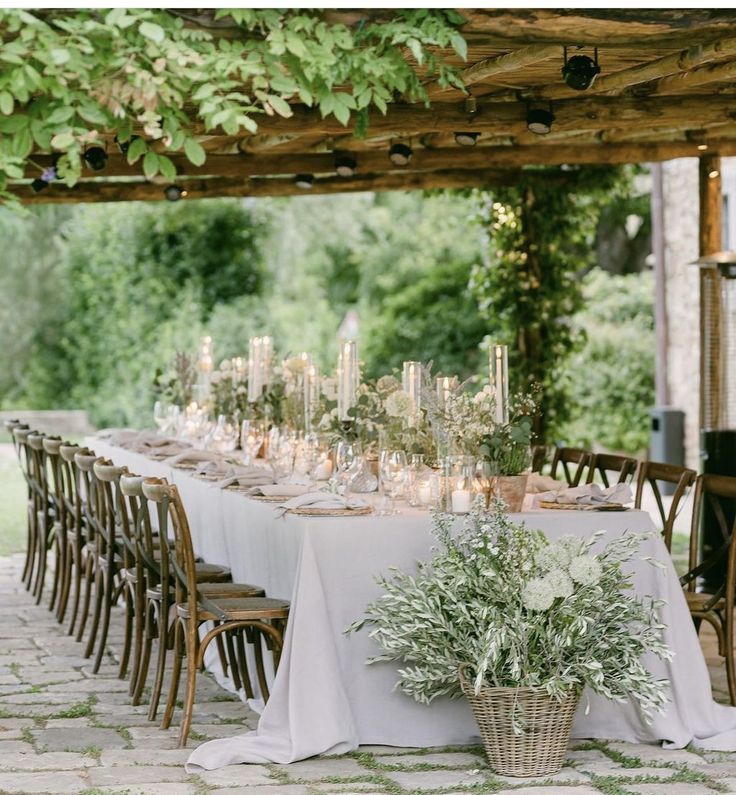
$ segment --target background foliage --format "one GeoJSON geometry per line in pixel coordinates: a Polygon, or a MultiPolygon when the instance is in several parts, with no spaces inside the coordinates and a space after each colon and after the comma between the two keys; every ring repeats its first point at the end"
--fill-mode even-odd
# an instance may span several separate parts
{"type": "Polygon", "coordinates": [[[96,424],[149,424],[155,368],[165,368],[176,348],[194,350],[204,332],[215,337],[215,359],[246,354],[249,335],[272,333],[280,354],[312,351],[326,374],[334,370],[338,333],[348,311],[360,318],[359,337],[366,378],[380,376],[406,359],[433,360],[437,371],[462,377],[487,377],[485,345],[491,340],[514,341],[529,329],[540,328],[542,363],[516,354],[511,372],[525,380],[540,371],[556,387],[549,399],[547,441],[596,442],[631,452],[645,446],[652,392],[651,284],[637,273],[624,284],[595,268],[588,241],[604,203],[598,195],[564,197],[554,206],[539,191],[535,196],[551,219],[542,238],[545,274],[533,301],[524,285],[523,239],[508,219],[494,228],[502,210],[520,199],[514,188],[501,195],[391,193],[242,201],[233,200],[40,208],[24,216],[0,210],[0,235],[8,242],[0,274],[0,327],[7,342],[0,351],[0,402],[6,407],[87,408],[96,424]]]}

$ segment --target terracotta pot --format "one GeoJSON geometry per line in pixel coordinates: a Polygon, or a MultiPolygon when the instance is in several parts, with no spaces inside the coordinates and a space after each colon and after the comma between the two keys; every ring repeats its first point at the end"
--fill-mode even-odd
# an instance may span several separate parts
{"type": "Polygon", "coordinates": [[[490,479],[490,497],[494,496],[504,502],[509,513],[521,512],[523,502],[526,492],[526,487],[528,478],[528,474],[525,473],[520,475],[506,476],[497,476],[490,479]]]}

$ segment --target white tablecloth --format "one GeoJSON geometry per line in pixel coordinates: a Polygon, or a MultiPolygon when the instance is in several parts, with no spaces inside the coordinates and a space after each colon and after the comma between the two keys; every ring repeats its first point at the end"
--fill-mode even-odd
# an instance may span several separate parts
{"type": "MultiPolygon", "coordinates": [[[[238,737],[211,741],[194,750],[189,760],[189,769],[210,769],[241,762],[291,762],[318,754],[348,752],[362,743],[426,747],[478,742],[478,731],[467,703],[442,699],[424,706],[393,689],[397,675],[392,664],[364,665],[377,648],[364,632],[346,636],[343,629],[362,616],[365,605],[380,594],[374,578],[393,565],[408,570],[418,558],[428,558],[434,542],[427,513],[408,511],[398,516],[315,519],[289,515],[278,519],[272,507],[195,479],[189,474],[93,439],[88,441],[93,449],[140,474],[166,476],[178,485],[191,520],[196,551],[210,562],[230,565],[234,579],[261,583],[272,597],[291,598],[292,606],[280,668],[256,731],[238,737]]],[[[736,709],[717,704],[711,698],[709,675],[677,577],[661,539],[653,534],[641,548],[641,557],[651,556],[666,564],[663,571],[640,559],[634,563],[634,584],[638,593],[668,600],[661,616],[667,628],[666,641],[674,653],[673,661],[646,660],[651,673],[671,682],[671,700],[664,713],[647,726],[632,705],[611,703],[585,692],[572,730],[574,737],[616,739],[634,742],[662,742],[674,748],[693,744],[707,749],[736,750],[736,709]]],[[[568,533],[587,536],[600,529],[610,538],[626,530],[652,530],[651,520],[645,512],[605,513],[537,511],[514,516],[553,537],[568,533]]]]}

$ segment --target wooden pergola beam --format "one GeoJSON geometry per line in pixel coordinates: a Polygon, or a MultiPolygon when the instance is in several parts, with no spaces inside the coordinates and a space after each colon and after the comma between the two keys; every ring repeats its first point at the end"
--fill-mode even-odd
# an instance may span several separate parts
{"type": "MultiPolygon", "coordinates": [[[[645,83],[692,70],[697,67],[730,57],[736,56],[736,37],[731,37],[704,45],[696,45],[667,56],[609,74],[604,74],[596,79],[592,86],[584,92],[574,91],[562,83],[529,92],[530,97],[541,99],[569,98],[573,96],[590,96],[594,94],[617,93],[645,83]]],[[[605,55],[601,54],[601,65],[605,70],[605,55]]]]}
{"type": "MultiPolygon", "coordinates": [[[[659,97],[579,97],[555,103],[555,130],[597,130],[625,126],[671,127],[679,124],[685,128],[692,127],[694,122],[700,126],[731,121],[736,115],[736,107],[732,98],[707,96],[659,97]]],[[[527,105],[523,102],[499,102],[478,98],[477,111],[470,121],[461,103],[442,103],[428,109],[420,105],[398,104],[390,106],[385,116],[376,111],[369,116],[368,136],[388,134],[397,137],[411,137],[433,132],[451,132],[465,130],[510,135],[526,130],[527,105]]],[[[339,136],[354,129],[354,119],[345,127],[332,117],[322,118],[319,111],[296,106],[292,118],[261,116],[258,120],[260,134],[285,134],[298,132],[302,135],[316,134],[339,136]]]]}
{"type": "MultiPolygon", "coordinates": [[[[455,171],[380,175],[366,174],[347,179],[334,176],[316,180],[312,188],[306,190],[297,186],[291,178],[261,178],[247,179],[227,178],[193,179],[182,185],[188,192],[187,200],[199,198],[235,197],[303,196],[349,192],[371,191],[480,188],[508,184],[519,178],[519,172],[512,170],[487,169],[472,171],[455,171]]],[[[164,201],[164,183],[130,182],[104,183],[81,182],[71,189],[56,183],[38,193],[33,193],[29,184],[13,184],[8,190],[25,204],[49,204],[133,201],[164,201]]]]}
{"type": "Polygon", "coordinates": [[[732,81],[736,76],[736,59],[722,63],[709,64],[690,71],[661,78],[646,86],[647,90],[653,94],[662,95],[686,91],[695,87],[723,81],[732,81]]]}
{"type": "MultiPolygon", "coordinates": [[[[462,83],[466,86],[471,86],[491,78],[529,66],[554,57],[561,57],[562,51],[560,45],[526,47],[507,53],[482,60],[463,70],[461,74],[462,83]]],[[[435,81],[425,86],[430,99],[449,90],[457,91],[457,89],[447,89],[435,81]]]]}
{"type": "MultiPolygon", "coordinates": [[[[736,156],[736,140],[703,140],[666,143],[614,143],[587,145],[569,143],[521,146],[477,146],[473,148],[431,149],[416,149],[409,167],[402,169],[391,164],[385,151],[355,152],[358,175],[394,174],[397,178],[419,172],[486,170],[490,168],[519,168],[526,165],[597,164],[616,164],[663,161],[683,157],[701,156],[698,145],[707,144],[710,152],[728,156],[736,156]]],[[[173,155],[172,159],[177,169],[177,179],[216,177],[292,176],[302,172],[320,175],[334,175],[334,156],[329,154],[259,155],[210,155],[202,167],[195,167],[182,155],[173,155]]],[[[142,177],[140,163],[130,165],[121,155],[110,155],[105,172],[84,171],[83,179],[102,179],[110,177],[142,177]]],[[[35,156],[33,161],[44,168],[52,164],[50,156],[35,156]]],[[[35,174],[27,170],[26,177],[33,178],[35,174]]]]}

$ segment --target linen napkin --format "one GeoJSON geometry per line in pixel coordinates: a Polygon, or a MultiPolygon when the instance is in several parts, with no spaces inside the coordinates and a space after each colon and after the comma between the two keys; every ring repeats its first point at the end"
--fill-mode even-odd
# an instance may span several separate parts
{"type": "Polygon", "coordinates": [[[529,474],[527,481],[526,490],[526,494],[535,494],[552,491],[558,491],[566,487],[566,482],[557,480],[551,477],[533,472],[529,474]]]}
{"type": "Polygon", "coordinates": [[[270,484],[256,485],[249,489],[248,494],[252,496],[277,497],[292,498],[301,496],[308,493],[314,489],[314,484],[300,484],[278,483],[276,484],[270,484]]]}
{"type": "Polygon", "coordinates": [[[265,486],[274,483],[274,477],[272,471],[266,468],[253,466],[249,467],[239,466],[230,466],[223,478],[216,483],[220,488],[224,489],[234,485],[248,488],[265,486]]]}
{"type": "Polygon", "coordinates": [[[615,504],[625,505],[631,502],[633,498],[631,488],[626,484],[616,484],[607,488],[602,488],[599,484],[592,483],[570,488],[542,493],[535,496],[534,507],[538,507],[540,502],[551,502],[559,504],[577,504],[590,505],[615,504]]]}
{"type": "Polygon", "coordinates": [[[311,491],[304,494],[292,498],[278,506],[279,515],[285,514],[288,510],[301,508],[334,509],[338,510],[343,509],[353,510],[366,507],[367,503],[363,500],[353,496],[347,497],[326,491],[311,491]]]}
{"type": "Polygon", "coordinates": [[[95,435],[96,437],[113,445],[121,446],[138,436],[139,431],[128,428],[107,428],[96,431],[95,435]]]}
{"type": "Polygon", "coordinates": [[[166,460],[166,463],[174,467],[181,464],[198,464],[207,461],[217,461],[221,460],[221,454],[210,451],[193,449],[189,449],[166,460]]]}

